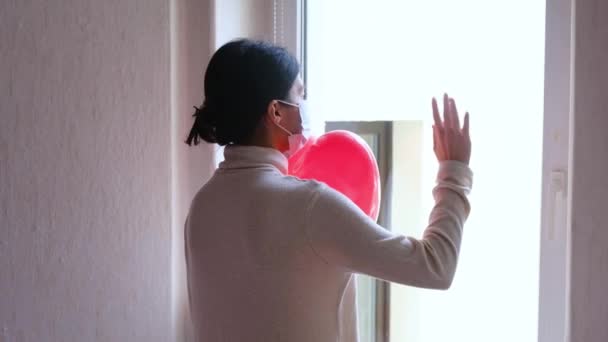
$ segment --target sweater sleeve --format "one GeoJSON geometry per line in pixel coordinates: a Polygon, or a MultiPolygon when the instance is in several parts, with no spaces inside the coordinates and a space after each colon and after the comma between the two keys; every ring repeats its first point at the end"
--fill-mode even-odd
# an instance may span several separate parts
{"type": "Polygon", "coordinates": [[[389,281],[423,288],[446,289],[450,286],[455,273],[461,242],[463,227],[470,211],[470,205],[467,198],[472,186],[472,172],[466,164],[455,161],[447,161],[440,163],[436,186],[433,190],[435,205],[430,214],[429,222],[421,239],[395,234],[380,226],[366,215],[350,200],[338,192],[326,186],[320,188],[311,201],[307,211],[306,233],[310,244],[315,253],[329,264],[344,268],[351,272],[361,273],[389,281]]]}

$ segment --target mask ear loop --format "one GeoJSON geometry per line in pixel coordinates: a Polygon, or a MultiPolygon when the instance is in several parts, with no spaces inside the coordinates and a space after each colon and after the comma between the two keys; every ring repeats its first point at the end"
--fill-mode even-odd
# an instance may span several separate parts
{"type": "MultiPolygon", "coordinates": [[[[293,136],[294,134],[278,123],[278,120],[275,120],[274,123],[289,136],[293,136]]],[[[298,108],[299,111],[300,106],[296,104],[281,100],[276,100],[277,102],[290,106],[298,108]]]]}
{"type": "Polygon", "coordinates": [[[285,132],[285,133],[289,135],[287,136],[291,136],[294,134],[292,133],[277,122],[275,122],[275,125],[285,132]]]}
{"type": "Polygon", "coordinates": [[[282,100],[276,100],[277,102],[290,106],[298,108],[301,107],[297,104],[282,100]]]}

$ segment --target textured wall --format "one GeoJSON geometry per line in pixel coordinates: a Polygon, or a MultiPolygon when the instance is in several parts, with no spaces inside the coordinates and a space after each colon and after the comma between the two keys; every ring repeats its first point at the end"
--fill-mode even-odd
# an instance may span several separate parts
{"type": "Polygon", "coordinates": [[[165,0],[66,0],[62,1],[2,0],[0,4],[0,114],[0,329],[0,339],[14,341],[167,341],[170,333],[170,270],[171,266],[169,64],[169,2],[165,0]]]}
{"type": "Polygon", "coordinates": [[[193,196],[209,178],[213,171],[213,152],[216,146],[205,144],[190,148],[184,143],[194,121],[192,115],[194,111],[193,106],[200,106],[203,101],[203,76],[212,51],[211,33],[212,13],[209,0],[173,0],[171,10],[171,76],[172,130],[173,152],[172,156],[173,204],[172,272],[173,276],[172,306],[175,341],[184,341],[189,322],[185,265],[184,240],[184,222],[193,196]]]}
{"type": "Polygon", "coordinates": [[[608,13],[608,2],[604,0],[576,0],[575,5],[575,67],[574,90],[574,138],[572,174],[572,239],[571,294],[571,342],[608,342],[608,178],[608,58],[608,22],[605,17],[608,13]]]}

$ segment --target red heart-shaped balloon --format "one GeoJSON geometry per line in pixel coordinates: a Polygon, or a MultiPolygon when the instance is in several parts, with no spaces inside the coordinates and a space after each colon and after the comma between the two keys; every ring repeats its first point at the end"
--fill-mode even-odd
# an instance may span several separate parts
{"type": "Polygon", "coordinates": [[[375,220],[378,218],[380,197],[380,181],[378,165],[373,153],[368,145],[360,136],[348,131],[331,131],[317,138],[310,138],[301,149],[289,158],[289,168],[288,173],[299,178],[316,180],[324,183],[348,197],[371,218],[375,220]]]}

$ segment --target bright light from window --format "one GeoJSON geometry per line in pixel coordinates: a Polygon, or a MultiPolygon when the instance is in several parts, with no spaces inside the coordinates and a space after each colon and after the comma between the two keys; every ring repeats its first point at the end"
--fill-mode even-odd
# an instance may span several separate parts
{"type": "MultiPolygon", "coordinates": [[[[537,341],[537,323],[542,135],[545,2],[540,0],[441,0],[395,1],[308,0],[308,90],[311,115],[323,121],[423,120],[424,133],[422,169],[423,209],[420,222],[425,222],[432,203],[431,193],[437,165],[432,154],[430,130],[430,98],[446,91],[455,97],[460,109],[470,111],[473,143],[472,167],[475,175],[471,217],[466,225],[459,268],[452,288],[445,292],[406,289],[415,303],[405,316],[392,315],[391,321],[392,341],[403,341],[406,335],[425,342],[454,341],[537,341]]],[[[419,236],[423,227],[392,227],[419,236]]],[[[393,302],[391,306],[409,306],[409,302],[393,302]]]]}

